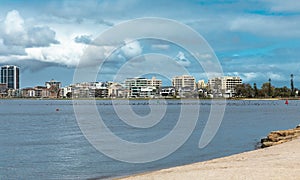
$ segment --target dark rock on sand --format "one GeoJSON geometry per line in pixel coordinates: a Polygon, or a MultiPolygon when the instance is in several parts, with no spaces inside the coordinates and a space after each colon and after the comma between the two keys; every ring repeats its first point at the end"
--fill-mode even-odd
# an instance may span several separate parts
{"type": "Polygon", "coordinates": [[[266,138],[261,139],[261,148],[264,148],[279,144],[290,141],[299,137],[300,135],[300,125],[297,126],[297,127],[293,129],[285,130],[274,131],[270,133],[269,134],[266,138]]]}

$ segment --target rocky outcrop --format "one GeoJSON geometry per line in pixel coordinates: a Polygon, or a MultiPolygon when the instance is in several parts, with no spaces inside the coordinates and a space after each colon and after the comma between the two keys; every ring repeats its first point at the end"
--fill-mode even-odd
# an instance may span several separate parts
{"type": "Polygon", "coordinates": [[[274,131],[270,133],[269,134],[266,138],[261,139],[261,148],[264,148],[279,144],[290,141],[299,137],[300,135],[300,126],[299,124],[296,128],[287,130],[274,131]]]}

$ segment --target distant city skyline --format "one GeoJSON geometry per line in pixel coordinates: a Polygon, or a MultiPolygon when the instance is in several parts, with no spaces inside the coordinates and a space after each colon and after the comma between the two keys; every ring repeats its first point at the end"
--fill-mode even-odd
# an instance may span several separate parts
{"type": "MultiPolygon", "coordinates": [[[[74,71],[86,47],[92,44],[93,40],[106,30],[116,24],[136,18],[149,17],[169,18],[187,25],[203,36],[215,52],[221,64],[225,75],[232,76],[240,76],[244,83],[256,83],[258,87],[271,78],[274,86],[290,86],[290,75],[293,74],[295,88],[300,88],[300,9],[300,4],[292,0],[283,1],[271,0],[254,2],[241,0],[225,1],[210,1],[206,0],[194,1],[133,1],[71,1],[67,0],[57,1],[40,1],[30,0],[25,2],[14,0],[2,0],[0,4],[0,65],[12,64],[20,67],[20,88],[44,85],[44,82],[53,79],[60,81],[64,87],[72,83],[74,71]]],[[[208,80],[203,70],[196,67],[195,61],[189,53],[183,49],[162,41],[145,40],[124,41],[124,46],[116,53],[111,62],[107,63],[103,72],[96,80],[101,81],[113,81],[113,74],[117,72],[120,62],[125,62],[130,58],[149,53],[160,53],[170,57],[180,65],[186,67],[188,72],[198,80],[203,79],[208,80]]],[[[159,77],[164,85],[168,85],[171,81],[159,77]]],[[[161,66],[157,68],[166,68],[166,66],[161,66]]]]}

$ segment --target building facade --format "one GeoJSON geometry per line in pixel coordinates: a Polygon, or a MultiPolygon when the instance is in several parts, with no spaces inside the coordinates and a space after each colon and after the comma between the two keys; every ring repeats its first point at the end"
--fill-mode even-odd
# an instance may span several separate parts
{"type": "Polygon", "coordinates": [[[8,95],[8,91],[7,84],[3,83],[0,83],[0,98],[6,97],[8,95]]]}
{"type": "Polygon", "coordinates": [[[107,98],[108,96],[108,85],[112,83],[109,82],[84,82],[80,83],[72,84],[66,87],[62,88],[62,97],[67,98],[107,98]]]}
{"type": "Polygon", "coordinates": [[[218,77],[211,79],[208,80],[208,84],[210,89],[211,90],[215,93],[221,94],[224,96],[229,97],[233,96],[234,93],[235,95],[235,89],[236,85],[242,84],[242,80],[240,77],[236,76],[225,76],[221,77],[218,77]]]}
{"type": "Polygon", "coordinates": [[[112,83],[108,88],[108,97],[113,98],[121,98],[125,96],[125,90],[123,86],[121,84],[117,83],[112,83]]]}
{"type": "Polygon", "coordinates": [[[159,89],[161,88],[162,84],[162,80],[158,79],[157,79],[154,77],[151,78],[153,79],[139,78],[127,78],[125,81],[125,89],[126,89],[128,94],[127,97],[135,97],[133,98],[142,97],[151,97],[158,96],[159,94],[159,89]]]}
{"type": "Polygon", "coordinates": [[[195,77],[188,75],[183,75],[181,76],[177,76],[172,79],[172,83],[173,87],[175,87],[176,90],[179,91],[184,88],[191,88],[189,89],[195,90],[196,88],[195,77]]]}
{"type": "Polygon", "coordinates": [[[160,91],[160,95],[163,97],[173,97],[177,94],[176,93],[175,87],[171,86],[164,86],[166,87],[162,87],[160,91]]]}
{"type": "Polygon", "coordinates": [[[19,88],[20,79],[19,78],[19,67],[12,65],[6,65],[1,67],[1,83],[3,84],[7,84],[7,88],[9,89],[18,90],[19,88]]]}
{"type": "Polygon", "coordinates": [[[48,93],[48,97],[51,98],[59,98],[61,93],[61,82],[56,81],[52,79],[53,80],[45,82],[45,85],[47,89],[48,93]]]}

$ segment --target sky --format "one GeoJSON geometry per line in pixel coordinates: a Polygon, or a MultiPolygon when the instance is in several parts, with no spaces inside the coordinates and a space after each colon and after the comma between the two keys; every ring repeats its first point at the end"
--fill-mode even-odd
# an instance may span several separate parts
{"type": "MultiPolygon", "coordinates": [[[[63,87],[73,83],[73,76],[78,64],[92,59],[105,61],[103,68],[96,80],[103,81],[113,80],[114,76],[128,60],[137,57],[136,61],[140,63],[151,63],[143,60],[143,55],[151,53],[162,54],[170,58],[157,64],[155,68],[176,71],[165,64],[171,59],[182,66],[198,80],[203,79],[207,80],[205,73],[191,54],[182,47],[162,40],[144,39],[134,39],[124,40],[122,47],[109,54],[115,46],[111,45],[103,45],[96,53],[87,49],[95,45],[95,40],[105,32],[117,25],[137,18],[152,17],[171,19],[188,26],[201,35],[216,54],[225,75],[242,77],[244,83],[256,83],[260,86],[270,78],[275,86],[290,86],[290,75],[294,74],[295,87],[300,87],[300,2],[296,0],[191,0],[187,1],[177,0],[155,0],[151,1],[135,0],[89,0],[85,1],[67,0],[56,0],[46,1],[30,0],[26,1],[18,0],[0,0],[0,65],[10,64],[19,66],[21,71],[21,88],[30,87],[44,84],[44,82],[54,79],[62,82],[63,87]],[[109,55],[109,60],[103,60],[109,55]]],[[[170,29],[169,32],[180,35],[179,29],[170,29]]],[[[164,85],[168,85],[169,81],[164,81],[164,85]]],[[[135,27],[141,30],[146,27],[135,27]]],[[[149,76],[154,74],[148,71],[149,76]]]]}

